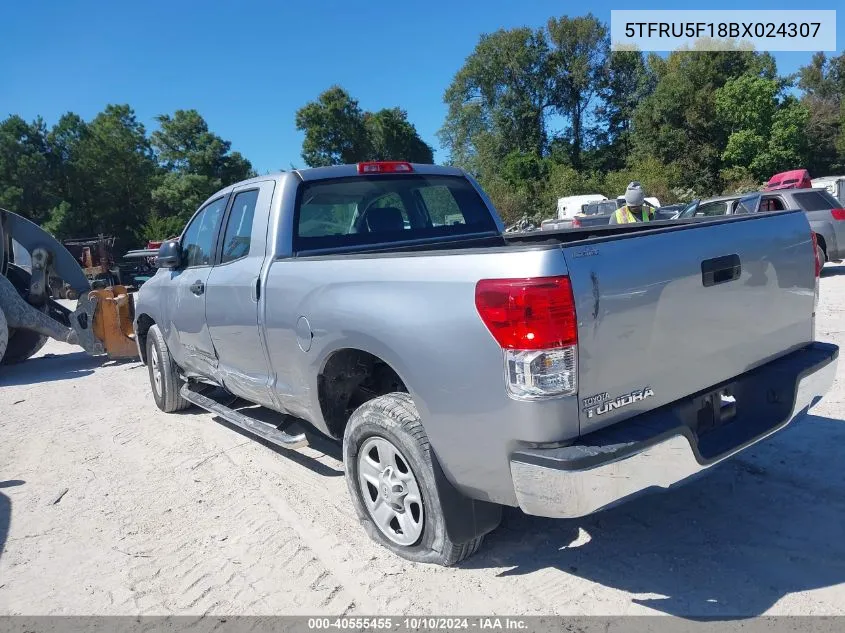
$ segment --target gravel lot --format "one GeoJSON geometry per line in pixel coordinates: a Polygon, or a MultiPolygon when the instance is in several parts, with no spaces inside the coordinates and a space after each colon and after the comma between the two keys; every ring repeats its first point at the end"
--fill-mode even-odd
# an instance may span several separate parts
{"type": "MultiPolygon", "coordinates": [[[[294,454],[272,448],[197,410],[175,415],[160,414],[150,395],[146,369],[137,362],[107,363],[52,340],[35,360],[0,370],[0,614],[542,614],[673,614],[678,615],[845,614],[845,364],[841,364],[836,385],[808,419],[678,491],[652,496],[580,521],[552,521],[506,511],[502,527],[488,538],[479,554],[451,570],[404,562],[371,543],[357,524],[348,498],[337,446],[315,438],[313,446],[294,454]]],[[[817,338],[845,344],[845,267],[828,266],[822,279],[817,338]]]]}

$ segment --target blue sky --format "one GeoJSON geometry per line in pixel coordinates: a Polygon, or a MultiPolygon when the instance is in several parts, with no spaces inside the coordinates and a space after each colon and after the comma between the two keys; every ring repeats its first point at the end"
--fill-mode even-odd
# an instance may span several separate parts
{"type": "MultiPolygon", "coordinates": [[[[304,165],[300,155],[302,137],[294,128],[294,111],[334,83],[344,86],[368,111],[397,105],[407,110],[422,137],[439,151],[436,134],[445,116],[442,94],[482,33],[524,25],[541,26],[549,16],[577,15],[585,11],[585,4],[531,0],[431,0],[420,2],[348,0],[251,2],[245,1],[148,0],[141,2],[66,0],[4,1],[0,47],[0,119],[14,112],[29,120],[40,114],[52,125],[66,110],[90,119],[108,103],[129,103],[148,128],[153,128],[155,115],[194,107],[206,118],[212,130],[233,143],[260,172],[304,165]]],[[[609,23],[611,9],[678,9],[677,2],[615,3],[597,0],[588,5],[597,17],[609,23]]],[[[794,9],[795,3],[780,0],[737,3],[712,0],[692,8],[794,9]]],[[[811,53],[776,54],[780,72],[792,72],[810,59],[811,53]]],[[[845,11],[837,12],[838,47],[841,52],[845,38],[845,11]]],[[[831,10],[836,3],[814,3],[806,8],[831,10]]],[[[437,151],[438,160],[446,159],[445,152],[437,151]]]]}

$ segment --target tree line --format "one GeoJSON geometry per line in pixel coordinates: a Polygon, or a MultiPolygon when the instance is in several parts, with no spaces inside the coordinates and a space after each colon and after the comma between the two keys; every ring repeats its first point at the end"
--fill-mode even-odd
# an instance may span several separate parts
{"type": "MultiPolygon", "coordinates": [[[[830,57],[818,52],[796,75],[780,76],[771,54],[739,49],[724,51],[677,51],[665,57],[633,51],[611,52],[607,25],[591,16],[550,18],[542,28],[516,28],[483,35],[443,93],[448,114],[438,134],[450,164],[461,166],[478,178],[508,223],[524,216],[537,220],[553,215],[557,197],[587,193],[620,194],[630,180],[638,180],[664,203],[755,188],[776,171],[806,166],[813,176],[845,173],[845,54],[830,57]]],[[[14,114],[0,122],[0,206],[25,215],[60,238],[114,234],[124,247],[177,234],[200,203],[218,189],[256,174],[250,162],[213,131],[195,109],[156,117],[157,129],[149,134],[129,105],[110,105],[88,122],[70,112],[49,128],[41,117],[29,122],[14,114]]],[[[301,158],[310,167],[380,159],[433,163],[433,152],[399,106],[369,113],[341,86],[333,86],[297,111],[294,124],[304,135],[301,158]]]]}
{"type": "Polygon", "coordinates": [[[209,131],[206,121],[194,110],[181,110],[157,117],[158,129],[149,135],[129,105],[109,105],[89,122],[72,113],[66,114],[51,128],[40,117],[29,123],[14,114],[0,122],[0,206],[18,213],[41,225],[58,237],[96,237],[99,233],[115,236],[123,248],[130,248],[143,239],[161,239],[179,232],[198,205],[213,192],[228,184],[255,175],[252,166],[240,153],[231,151],[231,144],[209,131]]]}
{"type": "MultiPolygon", "coordinates": [[[[207,123],[196,110],[182,110],[155,118],[159,128],[149,134],[129,105],[110,105],[88,122],[72,112],[64,115],[50,128],[40,116],[30,123],[15,114],[0,122],[0,206],[18,213],[41,225],[58,238],[116,236],[120,248],[130,248],[149,239],[161,239],[178,234],[198,206],[216,191],[228,185],[257,175],[250,162],[238,152],[231,150],[231,143],[210,131],[207,123]]],[[[389,157],[433,163],[432,148],[422,141],[402,109],[390,108],[373,113],[363,111],[343,89],[336,87],[324,92],[316,102],[304,105],[297,113],[295,124],[306,133],[302,154],[309,167],[389,157]]]]}
{"type": "Polygon", "coordinates": [[[607,26],[593,16],[551,18],[544,27],[502,30],[482,37],[445,92],[448,114],[439,135],[453,162],[476,174],[504,217],[511,221],[525,215],[537,220],[553,215],[557,197],[593,193],[620,196],[630,180],[638,180],[664,204],[710,195],[756,189],[775,172],[806,167],[813,176],[845,174],[845,53],[830,58],[819,52],[793,76],[779,76],[773,56],[736,47],[727,51],[690,50],[673,52],[665,57],[633,51],[611,52],[607,26]]]}

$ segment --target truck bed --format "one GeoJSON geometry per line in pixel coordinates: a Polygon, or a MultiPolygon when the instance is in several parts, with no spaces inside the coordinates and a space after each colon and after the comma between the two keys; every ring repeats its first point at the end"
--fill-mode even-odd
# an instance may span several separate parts
{"type": "Polygon", "coordinates": [[[426,422],[426,430],[451,479],[477,497],[513,504],[512,484],[507,476],[509,453],[522,442],[537,444],[571,441],[584,434],[693,394],[797,349],[813,340],[814,256],[806,216],[796,211],[705,221],[676,221],[445,240],[435,242],[350,249],[277,259],[269,268],[264,296],[268,347],[284,359],[298,354],[297,337],[288,324],[305,314],[314,332],[332,333],[314,337],[311,352],[315,366],[302,368],[279,362],[274,387],[290,413],[308,419],[318,409],[316,375],[329,350],[366,343],[365,349],[390,364],[409,387],[426,422]],[[570,276],[576,306],[578,326],[578,395],[526,403],[509,397],[504,389],[502,351],[482,322],[474,304],[475,286],[480,279],[570,276]],[[588,410],[648,388],[651,395],[597,414],[588,410]],[[469,466],[464,452],[466,445],[490,457],[489,470],[469,466]]]}

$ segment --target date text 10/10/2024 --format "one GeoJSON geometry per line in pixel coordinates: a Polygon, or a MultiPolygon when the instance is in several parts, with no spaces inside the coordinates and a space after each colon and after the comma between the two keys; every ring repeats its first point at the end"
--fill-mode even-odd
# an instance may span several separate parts
{"type": "Polygon", "coordinates": [[[443,617],[409,617],[395,618],[363,617],[337,618],[324,617],[320,618],[309,618],[307,626],[311,630],[351,630],[366,629],[387,631],[398,630],[485,630],[493,631],[504,630],[524,630],[529,627],[524,620],[516,618],[498,617],[457,618],[443,617]]]}

